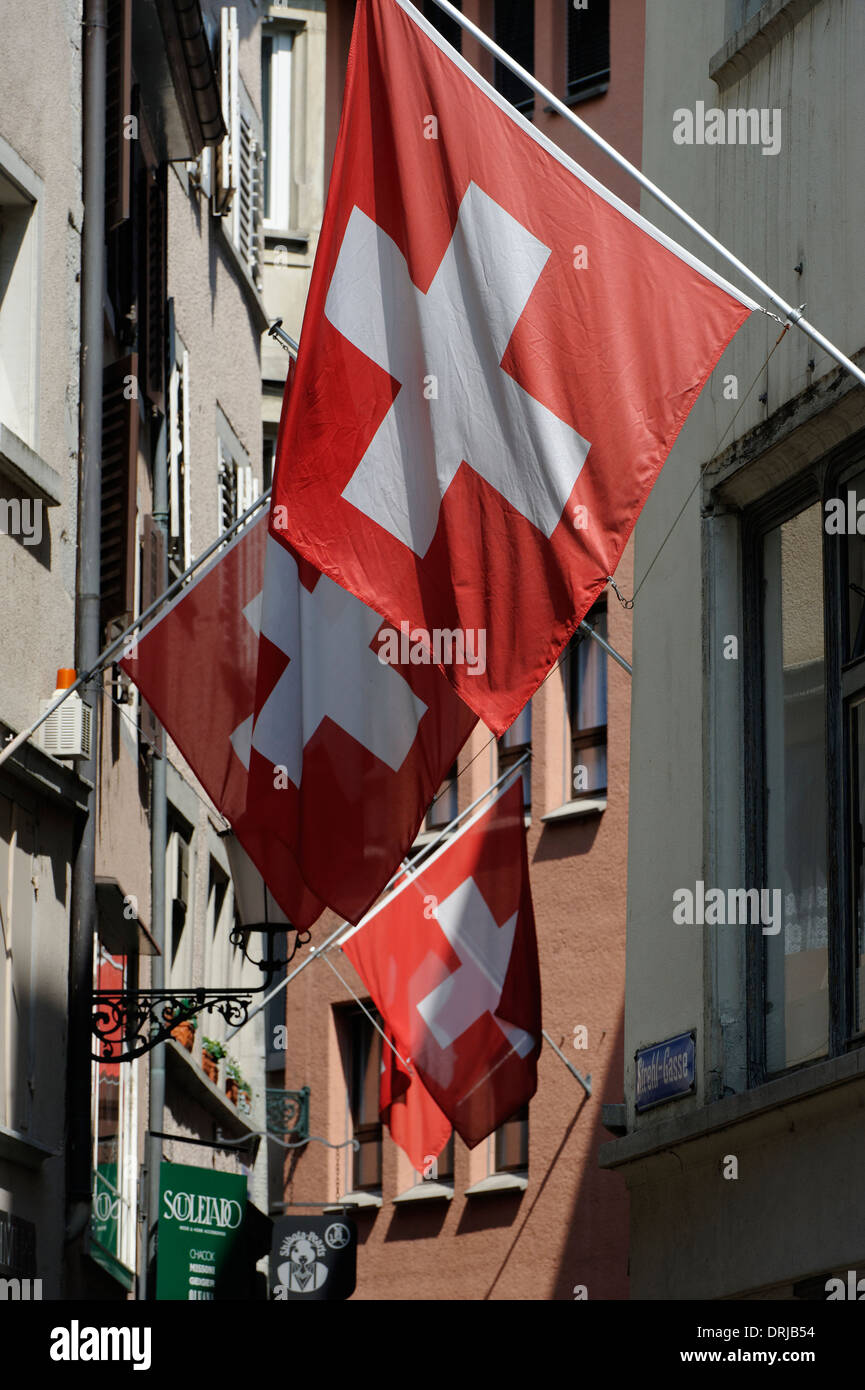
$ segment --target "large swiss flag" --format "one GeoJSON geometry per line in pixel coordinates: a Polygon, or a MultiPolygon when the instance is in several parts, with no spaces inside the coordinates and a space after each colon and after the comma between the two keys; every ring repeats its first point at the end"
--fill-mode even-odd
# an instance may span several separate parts
{"type": "MultiPolygon", "coordinates": [[[[531,1098],[537,1087],[537,1058],[541,1044],[541,999],[537,947],[526,850],[521,781],[516,780],[381,903],[339,944],[369,991],[402,1058],[409,1063],[441,1112],[470,1148],[490,1134],[531,1098]]],[[[423,1152],[437,1155],[446,1140],[438,1130],[439,1145],[423,1152]]],[[[434,1135],[433,1115],[424,1134],[434,1135]]]]}
{"type": "Polygon", "coordinates": [[[731,338],[756,305],[617,200],[523,118],[442,39],[407,0],[359,0],[347,71],[342,121],[305,318],[295,387],[280,448],[290,463],[275,488],[271,526],[317,567],[389,619],[420,633],[455,629],[486,634],[486,671],[445,656],[441,665],[461,696],[497,734],[506,728],[533,693],[616,566],[643,504],[699,391],[731,338]]]}
{"type": "Polygon", "coordinates": [[[245,529],[134,641],[120,664],[139,687],[295,926],[306,929],[328,905],[355,922],[378,896],[411,847],[425,811],[476,720],[432,665],[386,666],[377,661],[375,635],[383,620],[268,536],[266,517],[245,529]],[[278,622],[265,592],[266,550],[277,551],[270,581],[277,584],[278,622]],[[273,675],[273,688],[264,680],[264,710],[254,733],[257,683],[262,668],[273,675]],[[255,736],[274,754],[275,767],[254,748],[255,736]],[[259,796],[251,789],[251,774],[257,767],[262,781],[259,796]]]}

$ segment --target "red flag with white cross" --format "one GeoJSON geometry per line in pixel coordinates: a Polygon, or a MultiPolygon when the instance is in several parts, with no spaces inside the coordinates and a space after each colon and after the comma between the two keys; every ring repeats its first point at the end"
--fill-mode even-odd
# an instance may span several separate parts
{"type": "Polygon", "coordinates": [[[472,669],[452,643],[435,654],[460,697],[497,733],[503,732],[539,685],[618,562],[641,508],[693,404],[725,347],[756,305],[609,193],[529,123],[449,46],[407,0],[359,0],[348,64],[342,120],[303,328],[296,383],[280,445],[290,465],[274,488],[271,528],[331,578],[420,642],[442,632],[485,633],[486,662],[472,669]]]}
{"type": "Polygon", "coordinates": [[[435,1103],[469,1147],[475,1146],[531,1099],[537,1087],[537,1058],[541,1043],[541,999],[536,937],[528,871],[521,780],[503,791],[377,907],[340,944],[371,995],[402,1058],[412,1067],[435,1103]]]}
{"type": "Polygon", "coordinates": [[[409,1158],[417,1172],[427,1177],[433,1164],[446,1146],[451,1135],[452,1127],[416,1074],[407,1069],[394,1047],[387,1043],[383,1046],[380,1085],[380,1113],[382,1121],[387,1124],[392,1138],[409,1158]]]}
{"type": "Polygon", "coordinates": [[[411,847],[425,811],[476,720],[433,665],[387,666],[378,661],[375,638],[383,619],[268,537],[266,517],[246,528],[133,642],[120,665],[134,680],[295,926],[309,927],[328,905],[355,922],[378,896],[411,847]],[[261,669],[273,676],[255,727],[257,680],[261,669]],[[273,708],[280,711],[271,762],[263,758],[255,743],[269,748],[273,708]],[[267,550],[276,550],[268,598],[265,557],[267,550]],[[251,784],[257,767],[262,782],[259,795],[251,784]],[[279,624],[273,619],[275,583],[279,624]]]}

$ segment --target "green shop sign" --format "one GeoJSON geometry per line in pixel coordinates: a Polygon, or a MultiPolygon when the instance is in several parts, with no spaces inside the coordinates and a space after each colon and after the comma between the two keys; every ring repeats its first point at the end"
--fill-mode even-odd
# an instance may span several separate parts
{"type": "Polygon", "coordinates": [[[244,1224],[247,1196],[247,1180],[245,1176],[178,1164],[162,1163],[160,1177],[160,1198],[157,1240],[157,1300],[217,1300],[248,1297],[249,1275],[244,1224]]]}

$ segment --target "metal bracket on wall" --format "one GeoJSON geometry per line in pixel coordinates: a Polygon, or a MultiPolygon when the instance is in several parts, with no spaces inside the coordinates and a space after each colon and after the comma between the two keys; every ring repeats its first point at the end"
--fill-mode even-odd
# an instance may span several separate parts
{"type": "Polygon", "coordinates": [[[220,1014],[228,1026],[238,1026],[246,1021],[255,996],[268,988],[271,978],[270,974],[260,988],[241,990],[182,987],[171,990],[93,990],[92,1030],[101,1050],[90,1053],[94,1060],[115,1063],[131,1061],[168,1039],[176,1028],[203,1010],[220,1014]]]}

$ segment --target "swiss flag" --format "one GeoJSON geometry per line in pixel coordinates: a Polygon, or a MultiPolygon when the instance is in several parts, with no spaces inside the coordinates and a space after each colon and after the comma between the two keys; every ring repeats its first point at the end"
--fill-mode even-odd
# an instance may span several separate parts
{"type": "Polygon", "coordinates": [[[380,1112],[383,1122],[387,1124],[393,1141],[406,1153],[416,1170],[425,1176],[425,1171],[446,1146],[451,1134],[451,1124],[432,1098],[417,1075],[408,1071],[392,1046],[386,1044],[383,1049],[380,1088],[380,1112]]]}
{"type": "Polygon", "coordinates": [[[359,0],[348,65],[341,127],[306,311],[296,384],[279,448],[290,462],[275,485],[272,527],[317,567],[389,619],[420,635],[452,630],[486,634],[486,671],[445,653],[440,664],[462,698],[497,733],[503,732],[532,695],[615,568],[645,500],[698,394],[731,337],[756,306],[609,193],[523,118],[445,42],[406,0],[359,0]]]}
{"type": "Polygon", "coordinates": [[[434,1101],[469,1147],[478,1144],[531,1098],[537,1086],[537,1058],[541,1043],[541,1000],[536,938],[528,871],[521,784],[518,779],[384,900],[341,944],[372,997],[401,1056],[413,1068],[434,1101]]]}
{"type": "Polygon", "coordinates": [[[431,800],[476,721],[437,669],[429,665],[385,666],[378,661],[374,638],[383,620],[267,536],[266,517],[245,530],[135,641],[120,664],[134,680],[295,926],[309,927],[327,905],[355,922],[377,897],[408,852],[431,800]],[[254,733],[258,665],[274,676],[254,733]],[[264,586],[266,549],[276,552],[269,600],[264,586]],[[275,755],[267,761],[253,746],[255,737],[275,755]],[[260,794],[253,792],[250,768],[260,773],[260,794]]]}
{"type": "Polygon", "coordinates": [[[248,527],[132,642],[119,663],[142,692],[215,805],[227,819],[277,901],[296,926],[306,928],[320,915],[326,904],[308,889],[296,863],[277,838],[246,813],[249,733],[255,702],[258,643],[258,625],[268,521],[265,516],[248,527]]]}

